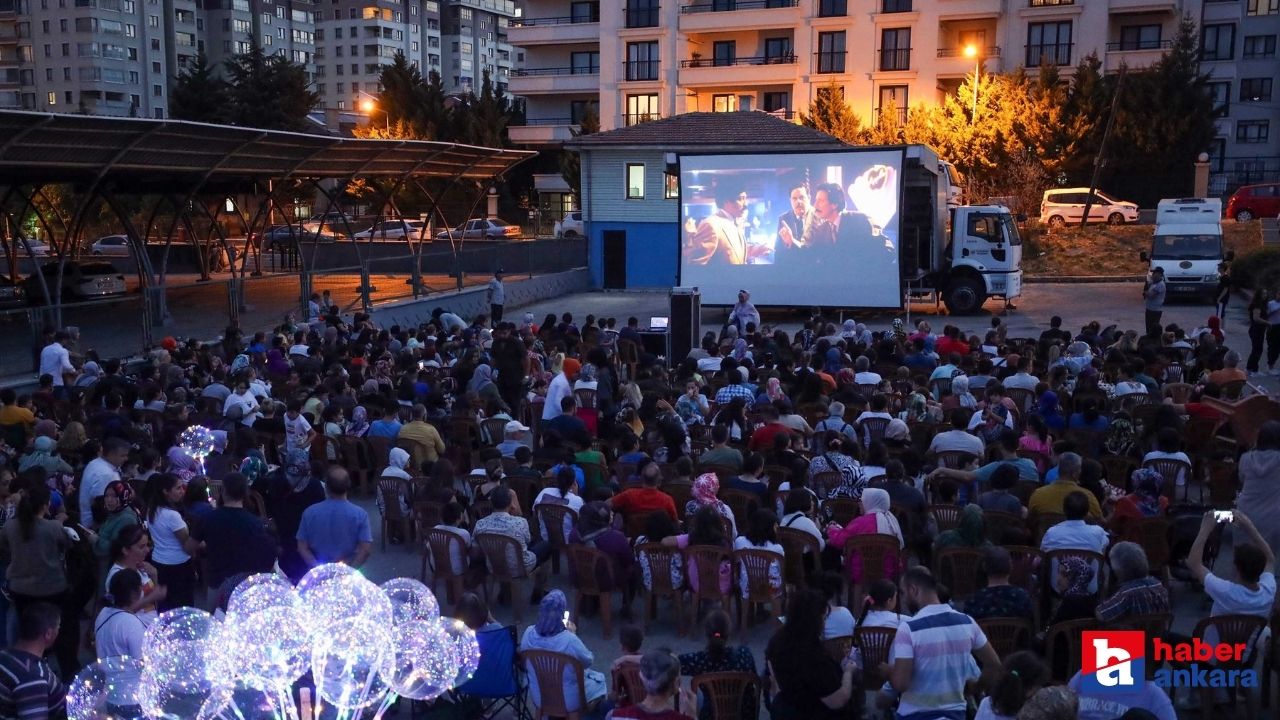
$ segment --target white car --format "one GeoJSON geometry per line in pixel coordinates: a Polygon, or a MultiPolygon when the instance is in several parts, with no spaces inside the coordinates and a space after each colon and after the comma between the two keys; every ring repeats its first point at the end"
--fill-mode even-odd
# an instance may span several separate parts
{"type": "Polygon", "coordinates": [[[563,219],[556,224],[555,232],[555,236],[569,238],[585,236],[584,225],[581,211],[575,211],[566,214],[563,219]]]}
{"type": "Polygon", "coordinates": [[[131,250],[129,245],[127,236],[123,235],[108,235],[100,238],[90,246],[90,251],[93,256],[110,256],[127,257],[131,255],[131,250]]]}
{"type": "Polygon", "coordinates": [[[388,220],[375,223],[369,229],[356,233],[352,237],[357,240],[364,239],[400,239],[409,238],[416,239],[422,236],[424,224],[420,221],[388,220]]]}
{"type": "Polygon", "coordinates": [[[436,234],[436,239],[518,239],[522,232],[519,226],[510,224],[502,220],[494,218],[495,219],[472,219],[453,229],[441,231],[436,234]]]}
{"type": "Polygon", "coordinates": [[[14,242],[17,254],[22,256],[43,257],[50,255],[50,247],[46,244],[34,239],[29,239],[17,238],[14,242]],[[28,244],[30,248],[30,253],[28,253],[28,244]]]}
{"type": "MultiPolygon", "coordinates": [[[[1079,224],[1083,216],[1086,203],[1089,199],[1089,188],[1084,187],[1076,188],[1059,188],[1046,190],[1042,198],[1040,222],[1052,228],[1059,228],[1069,224],[1079,224]]],[[[1139,217],[1139,211],[1136,203],[1116,200],[1095,189],[1089,211],[1088,222],[1104,222],[1111,225],[1118,225],[1137,222],[1139,217]]]]}

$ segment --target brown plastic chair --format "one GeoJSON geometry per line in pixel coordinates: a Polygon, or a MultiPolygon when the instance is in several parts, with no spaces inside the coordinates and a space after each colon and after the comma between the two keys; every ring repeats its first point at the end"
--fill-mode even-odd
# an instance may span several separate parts
{"type": "MultiPolygon", "coordinates": [[[[1233,646],[1244,645],[1249,649],[1241,660],[1220,661],[1214,667],[1229,673],[1234,670],[1242,670],[1253,667],[1261,649],[1258,642],[1267,625],[1268,618],[1250,615],[1231,614],[1203,618],[1196,625],[1192,633],[1192,637],[1203,639],[1206,631],[1211,627],[1216,629],[1219,643],[1233,646]]],[[[1200,699],[1203,710],[1202,717],[1211,717],[1214,711],[1213,687],[1202,687],[1200,699]]],[[[1240,717],[1236,708],[1237,696],[1235,690],[1230,690],[1229,694],[1232,711],[1223,717],[1240,717]]],[[[1253,712],[1243,716],[1257,716],[1253,712]]]]}
{"type": "Polygon", "coordinates": [[[1193,479],[1193,468],[1191,464],[1180,459],[1168,458],[1146,460],[1141,467],[1153,469],[1161,475],[1164,480],[1163,494],[1173,501],[1178,500],[1177,493],[1178,487],[1177,482],[1178,476],[1184,478],[1183,495],[1185,500],[1193,479]]]}
{"type": "Polygon", "coordinates": [[[853,645],[854,639],[852,635],[844,635],[823,640],[824,648],[829,656],[838,663],[843,662],[848,656],[853,645]]]}
{"type": "Polygon", "coordinates": [[[617,352],[616,356],[620,370],[626,370],[625,379],[634,381],[639,360],[639,350],[637,345],[634,341],[618,339],[617,344],[617,352]]]}
{"type": "Polygon", "coordinates": [[[993,544],[1016,543],[1026,542],[1029,536],[1024,518],[1018,514],[995,510],[983,510],[985,538],[993,544]]]}
{"type": "Polygon", "coordinates": [[[695,697],[704,697],[711,708],[711,720],[751,720],[758,718],[762,685],[760,677],[754,673],[742,672],[713,672],[695,676],[691,682],[691,689],[695,697]]]}
{"type": "Polygon", "coordinates": [[[572,572],[575,595],[573,610],[574,622],[578,622],[583,600],[587,597],[595,597],[599,604],[604,639],[610,638],[612,631],[612,594],[624,590],[613,576],[611,560],[602,552],[586,545],[572,544],[566,547],[568,559],[572,572]],[[601,582],[601,576],[608,578],[607,584],[601,582]]]}
{"type": "Polygon", "coordinates": [[[1014,652],[1029,649],[1032,638],[1032,622],[1030,618],[1018,617],[993,617],[981,619],[976,621],[1001,659],[1005,658],[1014,652]]]}
{"type": "Polygon", "coordinates": [[[1118,534],[1120,540],[1133,542],[1141,546],[1146,555],[1151,575],[1158,578],[1163,578],[1170,562],[1170,522],[1164,517],[1152,517],[1150,518],[1127,518],[1121,523],[1118,534]]]}
{"type": "Polygon", "coordinates": [[[485,558],[488,571],[484,588],[487,600],[489,593],[489,578],[509,593],[515,621],[519,623],[521,619],[521,603],[516,595],[516,582],[531,578],[525,568],[524,556],[519,542],[510,536],[493,533],[480,533],[474,536],[474,541],[480,548],[485,558]]]}
{"type": "Polygon", "coordinates": [[[1009,399],[1013,401],[1020,415],[1025,415],[1032,406],[1034,399],[1034,392],[1025,388],[1009,387],[1005,387],[1005,394],[1009,399]]]}
{"type": "Polygon", "coordinates": [[[581,661],[567,654],[540,650],[523,650],[520,654],[526,662],[526,669],[530,683],[537,683],[541,704],[535,707],[532,715],[534,720],[551,717],[565,718],[567,720],[579,720],[587,707],[584,678],[585,669],[581,661]],[[575,678],[578,691],[577,710],[570,712],[567,707],[568,703],[564,693],[564,676],[566,672],[571,673],[571,677],[575,678]]]}
{"type": "Polygon", "coordinates": [[[681,582],[672,584],[671,575],[672,565],[680,559],[683,570],[682,552],[674,547],[668,547],[657,542],[643,543],[637,547],[637,557],[639,562],[648,564],[651,586],[644,589],[644,602],[643,627],[647,628],[648,623],[656,614],[656,603],[658,598],[666,597],[674,600],[678,637],[683,637],[685,631],[683,599],[684,588],[683,573],[678,572],[681,582]]]}
{"type": "Polygon", "coordinates": [[[1056,513],[1046,512],[1036,514],[1032,516],[1035,524],[1035,533],[1034,540],[1037,546],[1038,546],[1044,535],[1049,528],[1064,521],[1066,516],[1061,513],[1056,513]]]}
{"type": "Polygon", "coordinates": [[[1162,389],[1162,394],[1164,398],[1169,399],[1175,404],[1185,404],[1189,400],[1195,386],[1184,382],[1171,382],[1164,385],[1162,389]]]}
{"type": "Polygon", "coordinates": [[[665,483],[660,488],[665,492],[672,497],[678,515],[683,514],[685,508],[692,499],[692,483],[688,482],[678,482],[674,481],[665,483]]]}
{"type": "Polygon", "coordinates": [[[578,513],[567,505],[560,505],[552,503],[544,503],[535,506],[534,510],[537,518],[545,529],[551,549],[552,572],[558,575],[560,571],[560,557],[568,543],[564,530],[564,521],[567,516],[570,520],[570,526],[576,526],[578,521],[578,513]]]}
{"type": "Polygon", "coordinates": [[[435,592],[437,581],[444,581],[448,602],[452,605],[457,603],[464,589],[464,579],[466,572],[467,553],[460,536],[446,530],[433,528],[426,531],[425,549],[421,579],[425,584],[427,569],[427,558],[431,559],[431,581],[428,586],[435,592]],[[456,545],[463,562],[462,573],[454,573],[452,564],[451,549],[456,545]]]}
{"type": "MultiPolygon", "coordinates": [[[[739,587],[739,628],[745,639],[753,608],[768,603],[775,619],[783,613],[782,602],[785,595],[785,584],[777,589],[773,588],[770,581],[770,569],[775,565],[778,569],[778,576],[782,577],[785,558],[772,551],[756,549],[744,549],[733,552],[734,565],[745,571],[747,588],[744,597],[739,587]]],[[[733,585],[738,585],[741,580],[740,574],[736,574],[733,585]]]]}
{"type": "Polygon", "coordinates": [[[874,684],[868,684],[867,687],[877,687],[888,679],[881,675],[879,669],[880,665],[888,662],[890,649],[897,631],[893,628],[871,627],[860,627],[855,630],[854,643],[860,650],[865,675],[876,679],[874,684]]]}
{"type": "Polygon", "coordinates": [[[726,465],[710,464],[707,464],[698,466],[695,472],[695,476],[707,473],[714,473],[721,484],[727,483],[730,479],[739,473],[731,467],[726,465]]]}
{"type": "Polygon", "coordinates": [[[859,435],[860,442],[867,448],[876,442],[883,442],[884,435],[890,420],[886,418],[876,417],[870,417],[865,419],[860,423],[862,431],[859,435]]]}
{"type": "Polygon", "coordinates": [[[723,561],[732,565],[732,555],[730,550],[725,547],[710,545],[693,545],[685,549],[685,567],[688,575],[692,576],[696,565],[697,589],[694,588],[693,577],[689,577],[687,584],[693,600],[693,620],[697,621],[702,600],[715,600],[721,603],[726,612],[730,611],[730,598],[735,584],[731,580],[729,592],[720,592],[720,566],[723,561]]]}
{"type": "Polygon", "coordinates": [[[1081,667],[1081,633],[1086,630],[1095,630],[1100,625],[1096,619],[1089,618],[1080,620],[1068,621],[1055,624],[1048,628],[1045,637],[1045,652],[1044,657],[1048,660],[1056,681],[1065,682],[1081,667]],[[1057,663],[1060,656],[1065,657],[1065,676],[1063,672],[1063,667],[1057,663]]]}
{"type": "Polygon", "coordinates": [[[487,445],[493,446],[497,445],[505,440],[505,431],[506,425],[510,420],[503,418],[487,418],[481,422],[482,436],[488,438],[487,445]]]}
{"type": "Polygon", "coordinates": [[[579,407],[587,409],[596,409],[596,395],[597,391],[593,389],[583,388],[574,390],[573,393],[579,407]]]}
{"type": "Polygon", "coordinates": [[[719,498],[731,509],[737,528],[746,528],[750,513],[761,506],[761,499],[758,494],[744,490],[728,489],[722,489],[719,494],[719,498]]]}
{"type": "Polygon", "coordinates": [[[638,662],[626,662],[613,668],[611,672],[611,677],[614,696],[617,700],[616,707],[622,708],[635,704],[643,700],[646,694],[642,679],[640,675],[638,662]]]}
{"type": "Polygon", "coordinates": [[[964,460],[973,454],[962,451],[956,450],[939,451],[936,456],[938,466],[951,469],[962,469],[964,460]]]}
{"type": "MultiPolygon", "coordinates": [[[[882,579],[889,579],[896,582],[904,567],[903,551],[897,538],[890,535],[876,533],[855,535],[847,539],[842,550],[842,563],[845,568],[849,567],[854,552],[861,561],[861,588],[868,587],[876,581],[882,579]],[[892,557],[896,557],[898,572],[892,576],[885,575],[885,562],[892,557]]],[[[849,582],[847,601],[847,607],[860,607],[855,601],[861,598],[854,583],[849,582]]]]}
{"type": "Polygon", "coordinates": [[[841,485],[843,479],[841,473],[837,471],[823,471],[814,474],[806,486],[820,498],[826,498],[830,496],[831,491],[837,488],[841,485]]]}
{"type": "Polygon", "coordinates": [[[1104,475],[1108,483],[1116,487],[1128,490],[1130,489],[1130,477],[1137,464],[1133,457],[1107,454],[1097,458],[1104,468],[1104,475]]]}
{"type": "Polygon", "coordinates": [[[375,473],[379,472],[389,464],[389,453],[393,446],[391,439],[384,437],[367,436],[363,439],[368,449],[368,456],[370,465],[375,473]]]}
{"type": "Polygon", "coordinates": [[[831,521],[843,527],[861,514],[861,503],[857,500],[850,498],[831,498],[823,502],[823,509],[828,515],[831,521]]]}
{"type": "Polygon", "coordinates": [[[407,481],[397,478],[384,478],[378,479],[378,493],[382,499],[381,526],[381,548],[385,551],[389,532],[393,527],[400,530],[402,540],[407,546],[412,538],[413,521],[411,516],[403,512],[401,505],[402,501],[407,502],[411,494],[411,487],[407,481]]]}
{"type": "Polygon", "coordinates": [[[927,512],[934,517],[937,527],[939,533],[958,528],[963,507],[956,505],[930,505],[927,512]]]}
{"type": "Polygon", "coordinates": [[[934,556],[934,572],[937,579],[951,590],[953,599],[962,601],[967,599],[979,589],[979,578],[984,555],[981,550],[965,547],[948,547],[935,551],[934,556]]]}
{"type": "Polygon", "coordinates": [[[787,527],[780,527],[777,531],[778,542],[783,546],[785,555],[783,572],[785,585],[798,590],[807,587],[808,571],[805,560],[806,554],[815,568],[820,564],[821,547],[817,538],[805,531],[787,527]]]}

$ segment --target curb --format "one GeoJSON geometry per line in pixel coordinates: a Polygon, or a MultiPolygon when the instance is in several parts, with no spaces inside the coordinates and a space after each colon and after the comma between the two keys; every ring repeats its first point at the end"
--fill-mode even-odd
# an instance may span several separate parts
{"type": "Polygon", "coordinates": [[[1090,276],[1025,276],[1023,280],[1024,284],[1087,284],[1110,283],[1135,283],[1146,281],[1146,275],[1090,276]]]}

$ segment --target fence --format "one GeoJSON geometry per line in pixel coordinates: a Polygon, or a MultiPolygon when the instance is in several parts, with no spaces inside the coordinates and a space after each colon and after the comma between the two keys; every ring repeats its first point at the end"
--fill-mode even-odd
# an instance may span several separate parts
{"type": "Polygon", "coordinates": [[[1228,157],[1212,160],[1210,179],[1210,196],[1228,196],[1241,186],[1258,183],[1280,181],[1280,156],[1256,156],[1254,157],[1228,157]]]}

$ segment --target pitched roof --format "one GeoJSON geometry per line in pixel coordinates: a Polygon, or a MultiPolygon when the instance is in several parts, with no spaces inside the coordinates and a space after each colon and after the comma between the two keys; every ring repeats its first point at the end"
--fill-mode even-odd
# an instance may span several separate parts
{"type": "Polygon", "coordinates": [[[579,137],[565,143],[568,148],[595,149],[633,147],[659,147],[670,151],[684,147],[705,148],[709,146],[729,147],[748,146],[837,148],[846,147],[845,143],[826,133],[787,121],[769,113],[758,111],[738,111],[734,112],[693,112],[579,137]]]}

